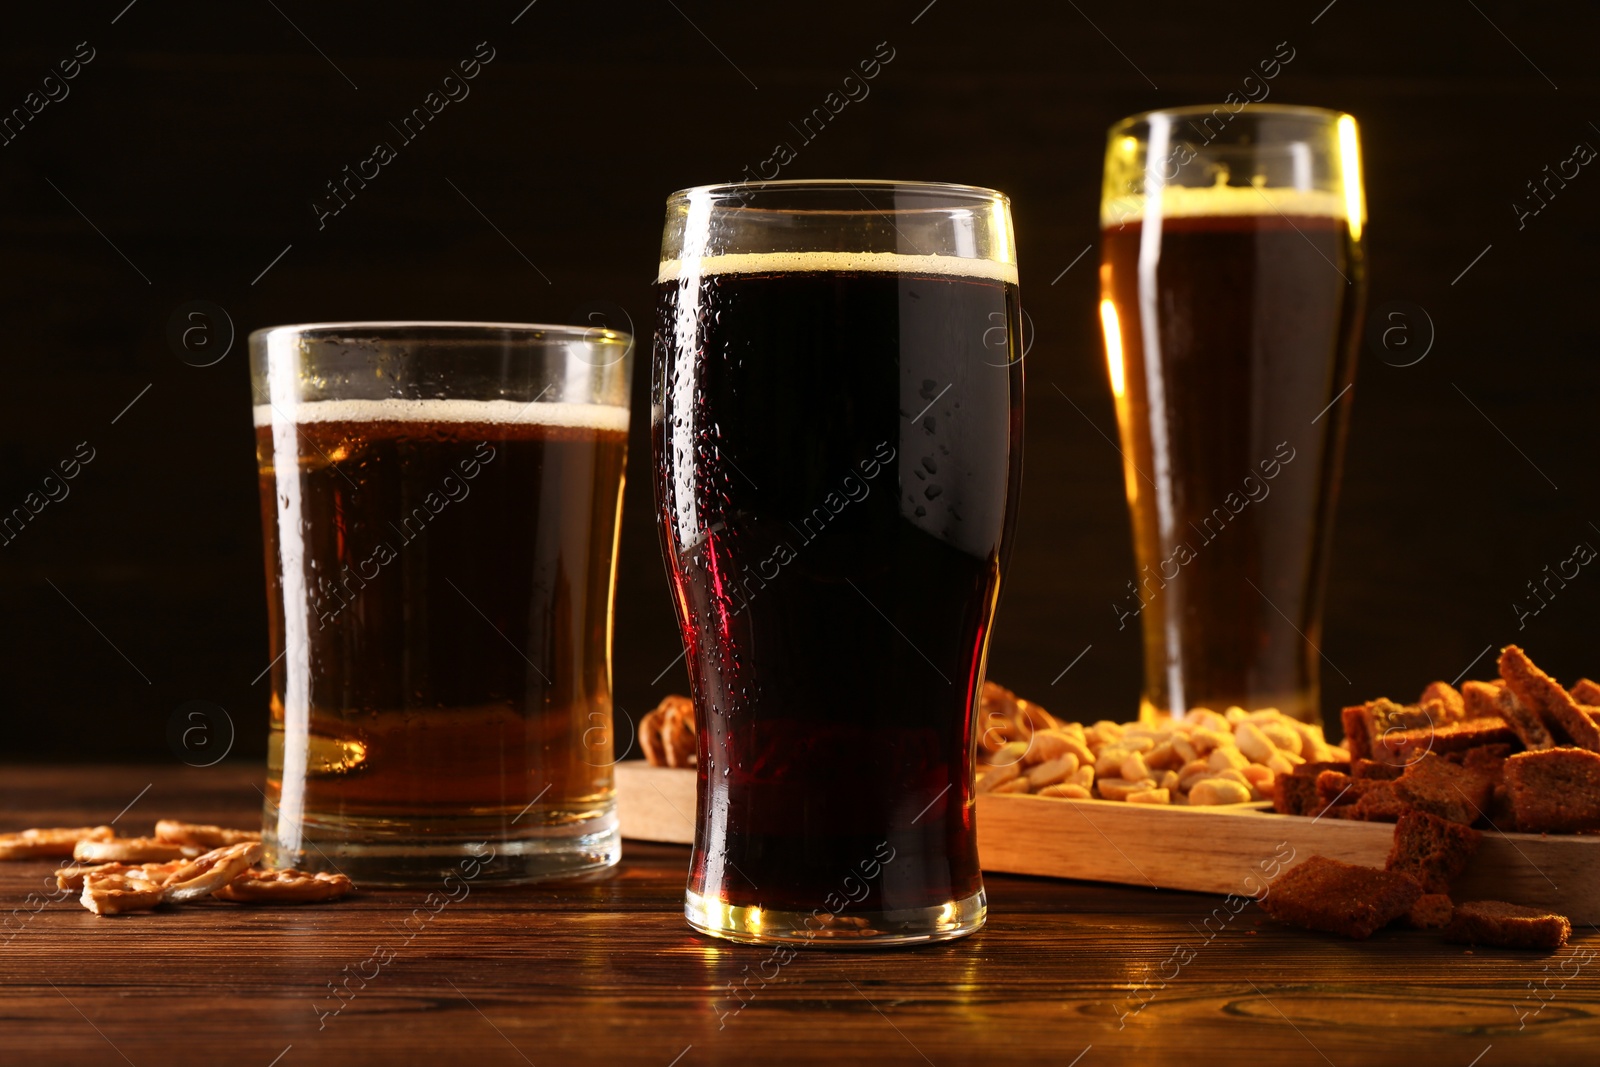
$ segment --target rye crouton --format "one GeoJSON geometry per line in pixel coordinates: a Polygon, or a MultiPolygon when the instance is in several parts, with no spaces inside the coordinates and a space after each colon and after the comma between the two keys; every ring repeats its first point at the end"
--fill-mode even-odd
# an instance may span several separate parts
{"type": "Polygon", "coordinates": [[[1521,703],[1542,717],[1546,725],[1561,731],[1581,748],[1600,753],[1600,728],[1566,690],[1547,674],[1531,662],[1520,647],[1510,644],[1503,650],[1499,660],[1499,670],[1507,685],[1521,703]]]}
{"type": "Polygon", "coordinates": [[[1274,920],[1355,939],[1364,939],[1409,911],[1423,893],[1417,882],[1405,874],[1349,864],[1319,856],[1313,856],[1280,875],[1259,904],[1274,920]]]}
{"type": "Polygon", "coordinates": [[[1391,850],[1385,868],[1406,874],[1417,880],[1426,894],[1447,894],[1453,881],[1463,873],[1481,841],[1481,834],[1475,830],[1425,812],[1412,810],[1402,815],[1397,823],[1391,850]]]}
{"type": "Polygon", "coordinates": [[[1457,765],[1432,753],[1424,755],[1407,769],[1404,775],[1394,783],[1395,792],[1403,802],[1416,809],[1468,827],[1487,811],[1492,797],[1494,782],[1490,775],[1480,770],[1457,765]]]}
{"type": "Polygon", "coordinates": [[[1565,944],[1571,932],[1571,923],[1565,916],[1537,909],[1496,901],[1476,901],[1463,903],[1455,907],[1453,917],[1444,934],[1445,939],[1455,943],[1501,947],[1555,950],[1565,944]]]}
{"type": "Polygon", "coordinates": [[[1442,893],[1424,893],[1405,915],[1406,924],[1417,929],[1443,929],[1449,925],[1453,916],[1454,906],[1450,897],[1442,893]]]}
{"type": "Polygon", "coordinates": [[[1600,829],[1600,755],[1577,748],[1563,747],[1537,752],[1520,753],[1509,758],[1504,765],[1504,784],[1517,829],[1524,832],[1572,832],[1600,829]]]}

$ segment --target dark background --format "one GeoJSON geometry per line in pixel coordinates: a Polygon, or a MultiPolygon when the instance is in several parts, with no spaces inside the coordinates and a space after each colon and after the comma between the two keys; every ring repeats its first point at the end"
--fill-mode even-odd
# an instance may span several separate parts
{"type": "MultiPolygon", "coordinates": [[[[267,616],[243,334],[269,324],[335,319],[569,320],[597,300],[625,309],[645,338],[665,194],[681,186],[738,178],[885,40],[896,56],[782,176],[928,179],[995,186],[1013,196],[1026,308],[1037,332],[1028,361],[1026,467],[1019,532],[991,652],[990,675],[1070,718],[1131,717],[1140,675],[1136,628],[1117,631],[1112,607],[1134,569],[1094,301],[1097,213],[1104,129],[1119,116],[1151,107],[1220,100],[1287,40],[1296,56],[1272,84],[1271,100],[1351,110],[1364,123],[1373,310],[1400,310],[1413,346],[1364,352],[1336,533],[1323,653],[1325,707],[1454,677],[1490,646],[1516,640],[1562,678],[1599,671],[1600,565],[1590,565],[1520,631],[1512,602],[1581,541],[1598,546],[1596,251],[1600,164],[1590,164],[1519,231],[1512,203],[1581,141],[1599,147],[1594,5],[1344,0],[1281,4],[1020,4],[956,0],[788,5],[675,2],[314,5],[302,0],[215,5],[113,0],[4,16],[0,110],[10,111],[85,40],[96,58],[0,152],[0,316],[6,357],[0,394],[0,510],[10,511],[85,440],[96,457],[0,554],[0,757],[169,758],[168,723],[188,700],[223,707],[238,728],[235,756],[259,757],[266,734],[267,616]],[[239,339],[215,366],[191,367],[166,337],[173,313],[197,298],[225,308],[239,339]],[[414,143],[401,147],[387,124],[407,113],[483,40],[496,57],[414,143]],[[320,231],[310,204],[382,139],[400,156],[320,231]]],[[[648,344],[639,350],[615,637],[616,701],[635,716],[685,683],[676,637],[653,522],[646,447],[648,344]]]]}

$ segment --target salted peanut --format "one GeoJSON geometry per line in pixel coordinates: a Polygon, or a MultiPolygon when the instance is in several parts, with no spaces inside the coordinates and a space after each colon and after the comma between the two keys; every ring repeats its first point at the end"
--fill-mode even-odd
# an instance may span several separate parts
{"type": "Polygon", "coordinates": [[[1082,766],[1063,784],[1073,784],[1085,789],[1092,788],[1095,778],[1094,768],[1090,766],[1082,766]]]}
{"type": "Polygon", "coordinates": [[[1092,799],[1091,790],[1080,785],[1071,783],[1063,783],[1046,787],[1037,794],[1042,797],[1073,799],[1092,799]]]}
{"type": "Polygon", "coordinates": [[[275,903],[306,903],[338,899],[350,893],[355,886],[344,874],[310,873],[291,868],[278,870],[250,868],[213,892],[213,896],[219,899],[240,903],[268,902],[275,903]]]}
{"type": "Polygon", "coordinates": [[[187,823],[175,820],[162,819],[157,822],[155,829],[155,840],[174,844],[196,846],[213,849],[243,842],[262,840],[260,832],[225,828],[213,825],[187,823]]]}
{"type": "Polygon", "coordinates": [[[1142,755],[1134,752],[1122,761],[1119,768],[1121,778],[1131,781],[1138,781],[1152,777],[1150,772],[1142,755]]]}
{"type": "Polygon", "coordinates": [[[1351,754],[1347,747],[1339,746],[1328,746],[1325,759],[1328,761],[1345,762],[1350,762],[1351,758],[1351,754]]]}
{"type": "Polygon", "coordinates": [[[1191,709],[1185,716],[1182,723],[1192,723],[1192,732],[1204,729],[1220,734],[1231,733],[1231,726],[1223,715],[1206,708],[1191,709]]]}
{"type": "Polygon", "coordinates": [[[1149,768],[1156,769],[1174,769],[1182,765],[1186,761],[1177,751],[1171,739],[1161,741],[1151,750],[1143,755],[1144,761],[1149,768]]]}
{"type": "Polygon", "coordinates": [[[1302,765],[1306,762],[1303,757],[1284,751],[1278,751],[1264,764],[1276,774],[1292,774],[1295,767],[1302,765]]]}
{"type": "Polygon", "coordinates": [[[1053,730],[1042,730],[1034,733],[1027,748],[1023,761],[1027,765],[1032,765],[1058,758],[1066,752],[1067,739],[1064,734],[1053,730]]]}
{"type": "Polygon", "coordinates": [[[1255,723],[1257,729],[1274,748],[1298,755],[1302,753],[1303,743],[1302,735],[1284,722],[1255,723]]]}
{"type": "Polygon", "coordinates": [[[1122,727],[1118,724],[1103,720],[1094,724],[1086,732],[1092,747],[1112,743],[1119,739],[1122,735],[1122,727]]]}
{"type": "Polygon", "coordinates": [[[1271,795],[1274,789],[1276,776],[1275,772],[1270,768],[1262,765],[1253,764],[1244,768],[1240,772],[1254,792],[1260,795],[1271,795]]]}
{"type": "Polygon", "coordinates": [[[1021,768],[1018,762],[1013,762],[990,767],[986,770],[976,783],[976,791],[980,793],[997,791],[999,787],[1020,776],[1021,768]]]}
{"type": "Polygon", "coordinates": [[[1212,771],[1208,766],[1201,766],[1198,770],[1180,774],[1178,786],[1180,791],[1187,792],[1197,782],[1215,776],[1216,772],[1212,771]]]}
{"type": "Polygon", "coordinates": [[[1179,787],[1179,777],[1177,772],[1173,770],[1165,770],[1157,780],[1157,787],[1172,792],[1177,792],[1179,787]]]}
{"type": "Polygon", "coordinates": [[[1189,793],[1189,804],[1196,806],[1228,805],[1243,803],[1250,801],[1250,792],[1247,787],[1225,779],[1212,778],[1203,780],[1194,784],[1189,793]]]}
{"type": "Polygon", "coordinates": [[[108,840],[114,836],[114,830],[109,826],[71,828],[34,828],[15,833],[0,834],[0,860],[11,859],[72,857],[77,842],[89,840],[108,840]]]}
{"type": "Polygon", "coordinates": [[[1098,790],[1103,799],[1118,801],[1125,800],[1129,793],[1152,789],[1156,786],[1154,780],[1147,778],[1137,781],[1130,781],[1122,779],[1106,779],[1098,782],[1098,790]]]}
{"type": "Polygon", "coordinates": [[[1249,759],[1236,747],[1220,747],[1212,751],[1208,759],[1208,764],[1215,772],[1231,768],[1236,769],[1248,765],[1249,759]]]}
{"type": "Polygon", "coordinates": [[[1026,772],[1025,777],[1030,786],[1035,789],[1063,781],[1071,774],[1077,770],[1077,762],[1075,757],[1069,755],[1064,757],[1036,765],[1026,772]]]}
{"type": "Polygon", "coordinates": [[[992,766],[1003,766],[1019,764],[1024,761],[1029,750],[1029,742],[1023,741],[1012,741],[1002,746],[992,754],[989,761],[992,766]]]}
{"type": "Polygon", "coordinates": [[[1119,746],[1102,748],[1094,763],[1094,768],[1098,777],[1120,777],[1120,769],[1123,761],[1133,754],[1119,746]]]}
{"type": "Polygon", "coordinates": [[[109,862],[132,863],[155,862],[198,857],[204,850],[197,846],[174,844],[147,837],[79,841],[71,852],[74,859],[86,863],[102,863],[109,862]]]}
{"type": "Polygon", "coordinates": [[[1196,777],[1211,773],[1209,758],[1197,758],[1186,763],[1178,771],[1180,778],[1196,777]]]}
{"type": "Polygon", "coordinates": [[[1251,788],[1251,783],[1244,773],[1245,768],[1229,768],[1213,773],[1209,778],[1232,781],[1244,786],[1248,789],[1251,788]]]}
{"type": "Polygon", "coordinates": [[[1233,747],[1232,739],[1230,730],[1214,730],[1207,728],[1201,728],[1192,732],[1190,740],[1198,754],[1205,754],[1223,747],[1233,747]]]}
{"type": "Polygon", "coordinates": [[[1181,734],[1176,734],[1171,743],[1175,754],[1181,758],[1182,764],[1187,764],[1198,758],[1198,753],[1189,739],[1181,734]]]}
{"type": "Polygon", "coordinates": [[[1128,793],[1124,798],[1127,803],[1140,804],[1166,805],[1171,803],[1169,790],[1165,788],[1150,788],[1152,789],[1139,790],[1128,793]]]}
{"type": "Polygon", "coordinates": [[[995,786],[991,791],[996,794],[1027,793],[1031,791],[1031,784],[1026,777],[1015,776],[995,786]]]}
{"type": "Polygon", "coordinates": [[[1265,764],[1278,752],[1278,748],[1265,735],[1257,725],[1247,722],[1242,722],[1237,725],[1234,735],[1239,752],[1250,761],[1265,764]]]}
{"type": "Polygon", "coordinates": [[[1081,737],[1068,739],[1068,751],[1078,758],[1080,765],[1094,765],[1096,761],[1096,755],[1081,737]]]}

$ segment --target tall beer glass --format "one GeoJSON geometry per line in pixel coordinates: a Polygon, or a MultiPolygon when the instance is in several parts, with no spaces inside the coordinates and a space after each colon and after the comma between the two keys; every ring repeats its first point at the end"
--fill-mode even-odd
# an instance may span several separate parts
{"type": "Polygon", "coordinates": [[[740,941],[879,944],[941,940],[977,930],[987,912],[974,835],[974,725],[989,630],[1016,505],[1022,419],[1017,277],[1008,200],[998,192],[961,186],[880,182],[779,182],[690,188],[669,198],[659,277],[652,420],[660,526],[684,641],[698,724],[698,821],[685,909],[691,927],[740,941]]]}
{"type": "Polygon", "coordinates": [[[1119,427],[1139,571],[1114,609],[1120,624],[1142,626],[1145,670],[1142,717],[1178,716],[1195,707],[1275,707],[1304,721],[1319,722],[1319,671],[1323,590],[1364,298],[1364,206],[1356,122],[1351,116],[1315,108],[1244,105],[1159,110],[1125,119],[1110,129],[1102,207],[1101,318],[1119,427]]]}
{"type": "Polygon", "coordinates": [[[436,885],[451,872],[479,883],[531,881],[611,865],[620,855],[612,782],[610,639],[613,581],[628,421],[629,337],[604,330],[515,324],[346,323],[271,328],[250,335],[271,638],[271,727],[264,835],[271,863],[344,871],[359,883],[436,885]]]}

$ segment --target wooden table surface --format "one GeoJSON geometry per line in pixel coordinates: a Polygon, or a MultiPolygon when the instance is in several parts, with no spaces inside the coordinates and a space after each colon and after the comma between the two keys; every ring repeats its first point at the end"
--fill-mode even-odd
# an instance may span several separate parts
{"type": "MultiPolygon", "coordinates": [[[[1005,876],[987,878],[991,912],[986,930],[960,942],[923,949],[844,953],[804,950],[780,968],[766,951],[693,935],[680,917],[688,848],[628,843],[621,867],[588,881],[525,889],[474,888],[464,900],[429,909],[426,890],[373,890],[327,906],[249,908],[210,903],[115,919],[93,917],[73,899],[48,900],[49,861],[0,863],[0,949],[0,1064],[233,1064],[292,1067],[315,1063],[670,1064],[1078,1064],[1446,1064],[1461,1067],[1590,1062],[1600,1045],[1600,933],[1584,927],[1559,954],[1461,949],[1424,932],[1384,931],[1362,945],[1279,927],[1251,906],[1225,925],[1206,923],[1220,897],[1005,876]],[[352,978],[342,1001],[330,991],[350,974],[352,978]]],[[[0,829],[111,822],[125,833],[147,833],[158,816],[251,825],[259,816],[259,768],[0,767],[0,829]]]]}

